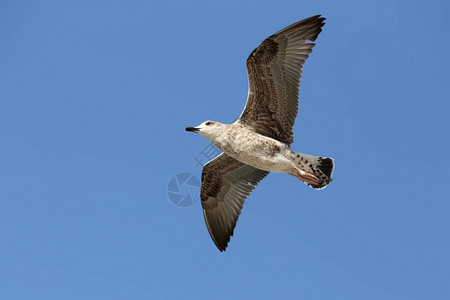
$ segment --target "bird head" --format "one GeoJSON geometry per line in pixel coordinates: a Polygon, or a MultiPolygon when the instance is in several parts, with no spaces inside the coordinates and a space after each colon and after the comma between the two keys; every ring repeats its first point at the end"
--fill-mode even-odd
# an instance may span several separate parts
{"type": "Polygon", "coordinates": [[[212,139],[219,134],[222,130],[223,124],[222,123],[208,120],[204,122],[196,127],[188,127],[184,130],[188,131],[198,133],[203,136],[210,140],[212,139]]]}

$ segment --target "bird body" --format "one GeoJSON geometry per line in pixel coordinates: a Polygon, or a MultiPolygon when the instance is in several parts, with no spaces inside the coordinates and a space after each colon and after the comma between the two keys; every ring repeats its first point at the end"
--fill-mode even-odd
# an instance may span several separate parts
{"type": "Polygon", "coordinates": [[[225,250],[232,235],[245,200],[261,180],[271,172],[286,173],[317,189],[322,189],[330,182],[334,164],[334,159],[298,153],[291,149],[293,138],[293,128],[298,110],[298,92],[303,65],[315,45],[313,42],[321,31],[325,18],[314,16],[289,26],[264,40],[250,55],[246,61],[249,83],[249,90],[246,106],[236,123],[228,124],[207,120],[197,127],[186,127],[187,131],[200,133],[224,152],[203,166],[202,176],[201,199],[206,224],[212,239],[220,251],[225,250]]]}
{"type": "Polygon", "coordinates": [[[257,133],[239,123],[231,124],[220,124],[220,129],[217,133],[209,136],[209,140],[219,149],[233,158],[244,163],[269,172],[284,172],[288,171],[289,162],[284,155],[289,147],[288,145],[269,137],[257,133]]]}
{"type": "Polygon", "coordinates": [[[286,173],[295,177],[315,188],[320,189],[326,186],[331,180],[331,174],[328,174],[328,170],[322,170],[321,162],[325,159],[332,160],[331,158],[325,158],[294,152],[289,145],[267,136],[258,133],[237,121],[231,124],[224,124],[214,121],[207,121],[196,127],[198,133],[204,136],[214,144],[219,149],[231,157],[243,163],[265,171],[279,173],[279,172],[286,173]]]}

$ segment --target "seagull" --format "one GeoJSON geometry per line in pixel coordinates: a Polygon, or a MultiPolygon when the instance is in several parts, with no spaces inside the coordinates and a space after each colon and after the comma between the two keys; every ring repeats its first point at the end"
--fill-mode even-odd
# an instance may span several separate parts
{"type": "Polygon", "coordinates": [[[220,251],[225,251],[232,235],[245,200],[261,180],[271,172],[287,173],[315,189],[323,189],[330,183],[334,165],[333,158],[309,155],[296,152],[289,147],[293,142],[293,127],[298,111],[299,86],[303,65],[314,47],[314,42],[321,31],[325,18],[317,15],[293,24],[268,37],[251,53],[246,62],[249,88],[247,101],[244,109],[238,120],[230,125],[214,121],[206,121],[195,127],[186,127],[186,131],[198,133],[213,143],[222,153],[204,165],[200,195],[204,217],[210,236],[220,251]]]}

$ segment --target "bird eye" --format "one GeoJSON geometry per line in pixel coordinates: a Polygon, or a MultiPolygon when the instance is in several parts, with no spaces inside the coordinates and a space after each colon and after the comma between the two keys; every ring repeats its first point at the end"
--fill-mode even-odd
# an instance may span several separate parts
{"type": "Polygon", "coordinates": [[[205,123],[206,126],[208,126],[212,123],[208,121],[208,122],[205,123]]]}

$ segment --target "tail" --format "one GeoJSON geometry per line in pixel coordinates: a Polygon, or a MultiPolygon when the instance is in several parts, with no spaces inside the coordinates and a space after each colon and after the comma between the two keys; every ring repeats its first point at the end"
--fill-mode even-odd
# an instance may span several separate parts
{"type": "Polygon", "coordinates": [[[297,171],[289,174],[299,179],[304,182],[308,185],[315,189],[322,189],[326,187],[332,180],[332,174],[334,167],[334,159],[327,157],[321,157],[298,153],[293,151],[290,155],[291,160],[293,161],[295,166],[294,169],[297,171]]]}

